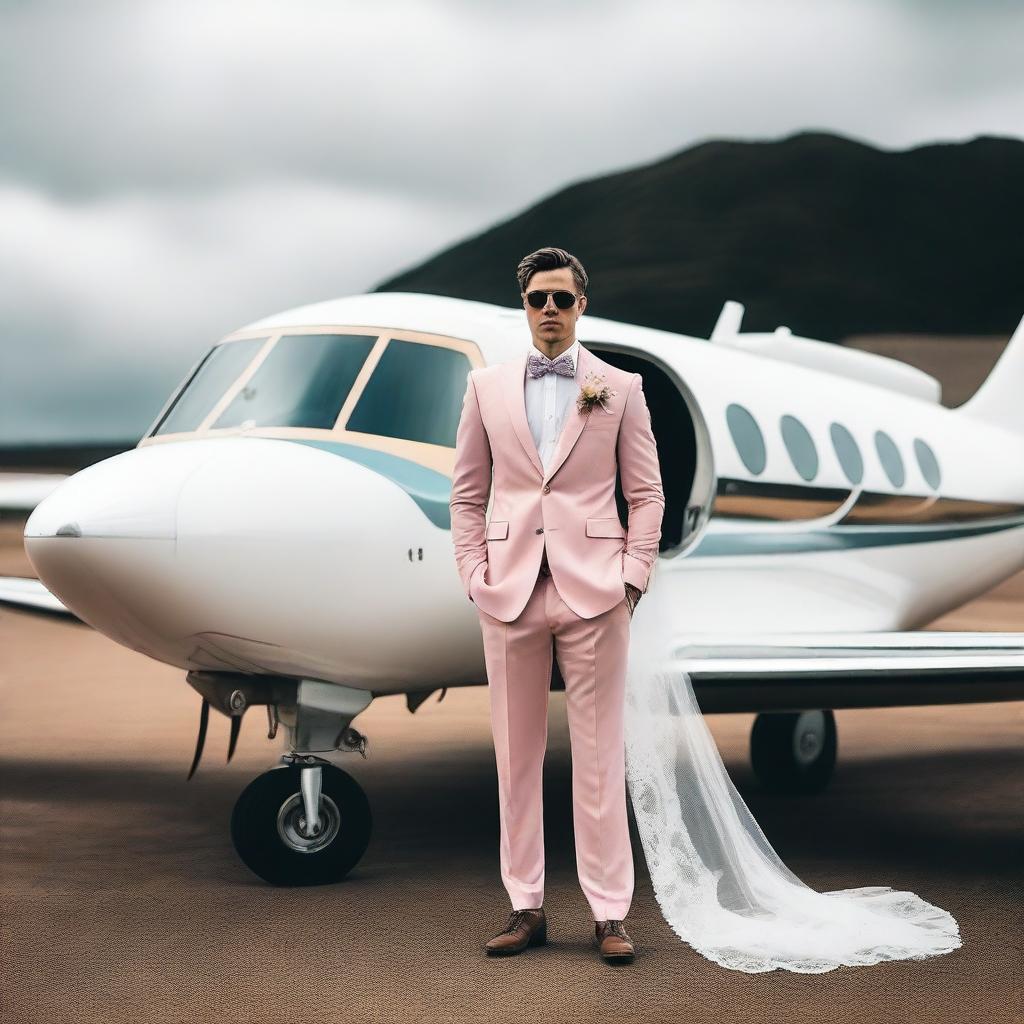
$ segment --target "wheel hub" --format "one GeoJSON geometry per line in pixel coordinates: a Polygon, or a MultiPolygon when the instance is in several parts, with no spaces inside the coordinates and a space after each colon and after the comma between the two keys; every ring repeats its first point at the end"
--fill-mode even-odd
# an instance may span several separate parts
{"type": "Polygon", "coordinates": [[[339,810],[334,801],[327,795],[321,795],[319,807],[319,827],[311,833],[307,826],[302,794],[295,793],[281,805],[277,817],[277,829],[282,842],[289,848],[301,853],[314,853],[330,845],[337,836],[340,830],[341,818],[339,810]]]}
{"type": "Polygon", "coordinates": [[[820,755],[824,745],[825,723],[825,716],[820,710],[804,711],[799,717],[794,732],[794,755],[797,762],[802,765],[812,764],[820,755]]]}

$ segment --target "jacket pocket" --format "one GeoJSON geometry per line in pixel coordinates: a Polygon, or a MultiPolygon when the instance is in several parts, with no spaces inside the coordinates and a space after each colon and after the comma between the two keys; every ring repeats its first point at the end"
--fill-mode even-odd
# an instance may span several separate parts
{"type": "Polygon", "coordinates": [[[587,518],[586,523],[586,537],[599,537],[624,538],[626,533],[617,517],[599,517],[597,518],[587,518]]]}
{"type": "Polygon", "coordinates": [[[507,539],[509,525],[509,521],[497,521],[491,520],[486,527],[485,539],[490,540],[494,540],[507,539]]]}

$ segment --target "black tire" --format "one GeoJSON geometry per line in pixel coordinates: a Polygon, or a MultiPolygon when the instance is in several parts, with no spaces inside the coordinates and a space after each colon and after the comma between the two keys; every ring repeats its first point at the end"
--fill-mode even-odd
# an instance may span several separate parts
{"type": "Polygon", "coordinates": [[[837,751],[837,732],[833,711],[823,709],[823,732],[811,759],[801,759],[797,752],[798,730],[802,731],[800,719],[805,712],[766,712],[758,715],[751,732],[750,751],[752,766],[760,782],[767,791],[804,794],[820,792],[826,788],[833,774],[837,751]]]}
{"type": "Polygon", "coordinates": [[[307,842],[305,851],[301,850],[302,837],[295,832],[294,825],[302,810],[299,766],[279,766],[254,779],[238,798],[231,816],[231,837],[238,855],[249,868],[265,881],[278,886],[295,886],[328,884],[342,880],[365,853],[372,830],[372,818],[368,799],[359,784],[345,771],[330,765],[323,765],[321,786],[323,827],[318,840],[307,842]]]}

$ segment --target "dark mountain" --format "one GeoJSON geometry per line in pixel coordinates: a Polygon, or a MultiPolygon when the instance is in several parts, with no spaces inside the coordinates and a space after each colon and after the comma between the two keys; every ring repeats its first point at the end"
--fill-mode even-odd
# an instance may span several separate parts
{"type": "Polygon", "coordinates": [[[725,299],[733,298],[746,304],[745,330],[771,330],[784,323],[797,334],[830,340],[863,333],[1009,334],[1024,312],[1024,281],[1017,258],[1024,240],[1024,141],[982,136],[965,143],[932,144],[894,153],[825,133],[802,133],[773,142],[710,141],[656,162],[565,187],[524,212],[378,285],[375,290],[419,291],[519,305],[515,268],[522,256],[544,245],[559,245],[579,255],[590,275],[589,311],[596,315],[702,336],[708,335],[725,299]]]}

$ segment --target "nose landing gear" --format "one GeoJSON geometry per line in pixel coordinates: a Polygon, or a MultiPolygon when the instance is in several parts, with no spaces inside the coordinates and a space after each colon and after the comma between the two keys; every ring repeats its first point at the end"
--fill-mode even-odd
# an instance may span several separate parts
{"type": "Polygon", "coordinates": [[[236,851],[245,864],[265,881],[280,886],[317,885],[340,881],[364,855],[372,829],[372,815],[366,794],[352,776],[323,759],[308,755],[285,755],[283,764],[254,779],[239,797],[231,817],[231,835],[236,851]]]}
{"type": "Polygon", "coordinates": [[[366,851],[373,824],[368,798],[352,776],[317,754],[324,751],[356,752],[366,758],[367,739],[350,723],[374,699],[370,691],[320,680],[193,670],[186,677],[203,698],[199,736],[189,778],[194,773],[203,749],[210,707],[232,718],[229,759],[235,748],[241,717],[251,705],[266,704],[271,740],[282,723],[287,730],[290,753],[280,758],[283,763],[253,780],[235,803],[231,819],[231,837],[238,855],[251,870],[271,884],[283,886],[316,885],[341,881],[366,851]]]}

